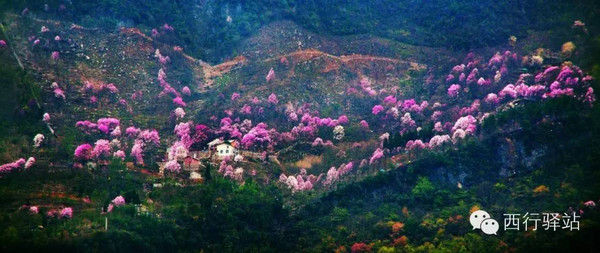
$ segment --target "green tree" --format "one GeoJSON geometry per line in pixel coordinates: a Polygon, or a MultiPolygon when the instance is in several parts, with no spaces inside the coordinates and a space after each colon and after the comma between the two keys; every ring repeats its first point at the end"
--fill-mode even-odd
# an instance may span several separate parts
{"type": "Polygon", "coordinates": [[[412,188],[412,192],[416,197],[423,198],[431,198],[435,188],[434,186],[427,177],[419,177],[417,183],[413,189],[412,188]]]}

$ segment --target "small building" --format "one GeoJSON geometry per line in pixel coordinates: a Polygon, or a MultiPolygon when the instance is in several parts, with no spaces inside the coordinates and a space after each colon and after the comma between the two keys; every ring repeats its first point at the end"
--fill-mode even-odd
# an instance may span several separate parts
{"type": "Polygon", "coordinates": [[[190,175],[189,179],[195,181],[203,181],[203,178],[201,174],[197,172],[191,172],[190,175]]]}
{"type": "Polygon", "coordinates": [[[236,153],[238,152],[235,146],[234,147],[231,143],[226,142],[216,145],[216,147],[218,158],[222,159],[226,156],[230,156],[233,157],[238,154],[236,153]]]}
{"type": "Polygon", "coordinates": [[[236,140],[232,140],[224,141],[220,139],[216,139],[214,140],[208,144],[209,148],[209,149],[214,148],[215,148],[217,156],[216,158],[219,159],[224,159],[224,157],[229,156],[232,158],[239,153],[238,147],[239,145],[237,141],[236,140]]]}
{"type": "Polygon", "coordinates": [[[193,157],[189,156],[187,156],[183,161],[183,168],[184,170],[193,171],[199,170],[200,162],[199,160],[193,157]]]}

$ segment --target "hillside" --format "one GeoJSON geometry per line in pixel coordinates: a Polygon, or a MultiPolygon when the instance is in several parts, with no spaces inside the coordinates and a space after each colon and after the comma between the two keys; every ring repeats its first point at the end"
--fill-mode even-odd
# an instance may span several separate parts
{"type": "MultiPolygon", "coordinates": [[[[276,18],[231,45],[230,54],[202,59],[185,47],[189,45],[179,32],[190,28],[164,24],[154,27],[88,27],[49,15],[24,12],[20,15],[5,14],[0,52],[3,84],[0,141],[0,227],[2,251],[36,251],[47,249],[78,251],[165,251],[380,252],[593,250],[600,217],[595,206],[599,195],[600,117],[595,94],[600,76],[597,59],[592,56],[600,50],[597,27],[575,22],[553,28],[527,31],[526,36],[464,51],[422,42],[417,38],[396,39],[389,31],[369,34],[319,32],[288,19],[276,18]],[[473,230],[468,215],[482,208],[503,224],[503,213],[558,213],[562,218],[574,214],[580,219],[578,230],[540,231],[498,231],[497,237],[473,230]],[[232,141],[241,155],[207,160],[212,140],[232,141]],[[197,162],[199,171],[190,171],[186,161],[197,162]],[[192,160],[194,151],[205,156],[192,160]]],[[[417,34],[431,34],[418,25],[417,34]]]]}

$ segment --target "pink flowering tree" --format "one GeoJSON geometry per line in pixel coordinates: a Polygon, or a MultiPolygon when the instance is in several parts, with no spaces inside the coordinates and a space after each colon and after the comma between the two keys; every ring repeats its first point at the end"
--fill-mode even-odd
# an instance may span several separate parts
{"type": "Polygon", "coordinates": [[[359,124],[363,130],[369,130],[369,125],[367,121],[363,120],[361,120],[359,124]]]}
{"type": "Polygon", "coordinates": [[[379,105],[375,105],[372,109],[372,114],[376,115],[380,113],[384,109],[383,106],[379,105]]]}
{"type": "Polygon", "coordinates": [[[131,157],[133,157],[138,165],[142,165],[144,164],[143,153],[144,142],[141,140],[137,139],[132,147],[131,152],[131,157]]]}
{"type": "Polygon", "coordinates": [[[21,158],[11,163],[0,165],[0,175],[3,174],[8,173],[14,170],[19,169],[25,165],[26,163],[25,159],[21,158]]]}
{"type": "Polygon", "coordinates": [[[36,134],[36,136],[34,136],[33,142],[34,140],[34,145],[32,145],[36,148],[39,148],[44,140],[45,139],[44,135],[40,134],[36,134]]]}
{"type": "Polygon", "coordinates": [[[272,140],[271,138],[270,131],[266,129],[267,125],[264,123],[259,123],[246,134],[242,138],[241,143],[243,147],[248,148],[254,146],[258,146],[263,147],[267,145],[271,144],[272,140]]]}
{"type": "Polygon", "coordinates": [[[235,101],[241,97],[239,93],[235,92],[231,95],[231,101],[235,101]]]}
{"type": "Polygon", "coordinates": [[[273,68],[271,68],[266,76],[266,81],[269,82],[275,78],[275,73],[273,68]]]}
{"type": "Polygon", "coordinates": [[[36,161],[37,160],[33,157],[29,157],[24,166],[25,169],[27,169],[34,165],[36,161]]]}
{"type": "Polygon", "coordinates": [[[137,137],[141,130],[133,126],[131,126],[126,129],[126,134],[128,137],[133,138],[137,137]]]}
{"type": "Polygon", "coordinates": [[[182,94],[187,95],[185,96],[189,96],[191,95],[191,91],[189,87],[188,86],[184,86],[182,89],[182,94]]]}
{"type": "Polygon", "coordinates": [[[109,134],[110,133],[117,128],[120,124],[120,123],[119,119],[113,118],[99,118],[96,125],[99,131],[105,134],[109,134]]]}
{"type": "Polygon", "coordinates": [[[460,85],[456,84],[452,84],[448,89],[447,94],[451,97],[456,97],[458,95],[461,88],[460,85]]]}
{"type": "Polygon", "coordinates": [[[174,115],[179,119],[184,118],[186,114],[184,110],[180,107],[179,107],[174,110],[174,115]]]}
{"type": "Polygon", "coordinates": [[[122,206],[126,204],[125,198],[123,196],[120,195],[116,197],[111,201],[115,206],[122,206]]]}
{"type": "Polygon", "coordinates": [[[377,148],[373,153],[369,161],[369,163],[370,165],[376,162],[384,157],[384,152],[381,148],[377,148]]]}
{"type": "Polygon", "coordinates": [[[422,140],[418,139],[416,140],[409,140],[406,144],[405,148],[410,151],[411,150],[419,150],[429,148],[428,143],[424,143],[422,140]]]}
{"type": "Polygon", "coordinates": [[[73,216],[73,209],[70,207],[66,207],[60,210],[60,212],[59,217],[62,218],[67,219],[71,219],[73,216]]]}
{"type": "Polygon", "coordinates": [[[89,144],[85,143],[78,146],[75,150],[74,155],[77,160],[79,160],[83,161],[91,159],[93,155],[92,150],[93,152],[93,147],[89,144]]]}
{"type": "Polygon", "coordinates": [[[178,173],[181,169],[181,165],[175,160],[169,160],[165,165],[165,169],[167,172],[174,173],[178,173]]]}
{"type": "Polygon", "coordinates": [[[458,119],[455,123],[452,129],[452,131],[457,131],[455,130],[460,129],[464,131],[468,134],[474,134],[477,128],[477,119],[475,119],[472,115],[468,115],[458,119]]]}
{"type": "Polygon", "coordinates": [[[113,157],[118,158],[122,160],[125,160],[126,156],[125,152],[121,150],[119,150],[113,153],[113,157]]]}
{"type": "Polygon", "coordinates": [[[277,97],[274,93],[271,93],[271,96],[270,94],[267,100],[267,102],[271,104],[276,105],[280,102],[279,101],[277,97]]]}
{"type": "Polygon", "coordinates": [[[92,151],[92,154],[95,158],[100,159],[105,159],[111,156],[111,146],[109,141],[101,139],[101,140],[96,141],[95,145],[92,151]]]}
{"type": "Polygon", "coordinates": [[[174,104],[181,107],[185,107],[187,105],[180,96],[178,96],[174,98],[173,101],[174,104]]]}

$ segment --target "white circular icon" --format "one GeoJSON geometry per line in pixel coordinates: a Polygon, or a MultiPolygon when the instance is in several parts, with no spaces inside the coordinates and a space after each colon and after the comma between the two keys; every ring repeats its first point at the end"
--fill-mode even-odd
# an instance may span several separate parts
{"type": "Polygon", "coordinates": [[[490,235],[492,234],[497,235],[497,231],[499,230],[499,225],[497,221],[491,218],[489,218],[484,220],[483,220],[480,225],[481,230],[486,234],[490,235]]]}
{"type": "Polygon", "coordinates": [[[480,210],[473,212],[470,216],[470,222],[473,227],[473,229],[479,229],[482,227],[480,227],[483,220],[491,218],[491,217],[488,212],[481,210],[480,210]]]}

